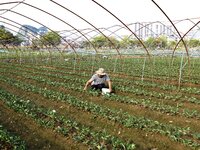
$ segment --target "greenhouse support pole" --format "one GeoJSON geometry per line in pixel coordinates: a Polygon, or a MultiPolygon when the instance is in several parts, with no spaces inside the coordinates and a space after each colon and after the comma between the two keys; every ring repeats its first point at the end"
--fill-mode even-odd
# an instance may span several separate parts
{"type": "MultiPolygon", "coordinates": [[[[135,66],[135,62],[134,61],[132,62],[133,64],[131,67],[131,71],[132,69],[131,73],[134,78],[134,76],[135,70],[134,72],[135,66]]],[[[136,59],[137,61],[138,63],[138,59],[136,59]]]]}
{"type": "Polygon", "coordinates": [[[116,70],[116,69],[118,57],[116,57],[114,67],[113,73],[114,72],[115,74],[116,70]]]}
{"type": "Polygon", "coordinates": [[[184,54],[182,52],[181,65],[180,63],[179,75],[179,79],[178,86],[178,90],[180,90],[181,79],[182,75],[182,71],[183,67],[182,69],[183,62],[183,58],[184,54]]]}
{"type": "Polygon", "coordinates": [[[152,82],[153,83],[154,76],[154,72],[156,67],[154,66],[156,65],[155,62],[155,56],[154,56],[151,70],[152,76],[151,74],[152,82]]]}
{"type": "Polygon", "coordinates": [[[38,63],[38,59],[37,55],[38,57],[38,52],[36,52],[35,56],[35,60],[36,66],[38,63]]]}
{"type": "Polygon", "coordinates": [[[20,51],[20,58],[19,62],[20,60],[20,66],[22,63],[22,55],[20,51]]]}
{"type": "Polygon", "coordinates": [[[195,65],[195,59],[193,59],[193,64],[192,62],[193,69],[195,65]]]}
{"type": "Polygon", "coordinates": [[[30,55],[31,53],[31,60],[33,64],[34,62],[34,52],[31,51],[30,55]]]}
{"type": "Polygon", "coordinates": [[[76,66],[77,60],[77,56],[75,54],[74,62],[74,66],[73,71],[75,74],[76,70],[76,66]]]}
{"type": "Polygon", "coordinates": [[[91,74],[95,73],[94,72],[95,59],[95,56],[94,55],[90,56],[92,57],[92,61],[91,74]]]}
{"type": "MultiPolygon", "coordinates": [[[[169,85],[169,82],[170,82],[170,76],[171,76],[171,72],[173,69],[171,65],[172,64],[170,60],[168,60],[168,58],[166,58],[166,60],[168,63],[169,67],[168,67],[168,78],[167,78],[167,85],[169,85]],[[169,61],[169,62],[168,61],[169,61]]],[[[172,58],[173,59],[173,58],[172,58]]]]}
{"type": "Polygon", "coordinates": [[[144,75],[144,71],[146,63],[146,57],[145,56],[143,67],[142,74],[142,78],[141,79],[143,83],[144,75]]]}

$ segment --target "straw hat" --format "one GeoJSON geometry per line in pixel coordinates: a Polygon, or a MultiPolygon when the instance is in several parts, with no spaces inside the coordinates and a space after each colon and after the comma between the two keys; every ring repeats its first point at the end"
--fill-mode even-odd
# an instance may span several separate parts
{"type": "Polygon", "coordinates": [[[101,75],[106,75],[105,70],[103,68],[99,68],[96,72],[96,74],[101,75]]]}

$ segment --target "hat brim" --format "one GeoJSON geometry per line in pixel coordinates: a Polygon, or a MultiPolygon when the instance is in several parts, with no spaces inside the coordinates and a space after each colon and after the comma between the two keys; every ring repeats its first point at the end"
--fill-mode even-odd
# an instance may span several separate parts
{"type": "Polygon", "coordinates": [[[96,74],[101,75],[106,75],[106,73],[104,73],[96,71],[96,74]]]}

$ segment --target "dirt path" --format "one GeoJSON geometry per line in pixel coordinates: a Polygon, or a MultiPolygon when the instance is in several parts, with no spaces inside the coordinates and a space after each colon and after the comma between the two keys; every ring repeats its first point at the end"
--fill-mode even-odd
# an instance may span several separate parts
{"type": "Polygon", "coordinates": [[[75,149],[73,150],[80,149],[88,149],[82,145],[76,143],[68,138],[62,136],[54,132],[50,129],[45,128],[35,123],[32,119],[27,117],[20,113],[16,112],[4,105],[4,104],[1,100],[0,103],[0,113],[1,115],[0,120],[0,124],[1,124],[9,131],[21,137],[21,139],[25,141],[27,150],[68,150],[75,149]]]}
{"type": "MultiPolygon", "coordinates": [[[[79,122],[86,125],[90,126],[96,130],[105,130],[110,133],[114,135],[118,136],[123,139],[130,139],[134,141],[138,146],[140,150],[144,150],[153,148],[157,148],[165,150],[176,148],[174,149],[183,149],[181,150],[187,149],[182,145],[178,143],[174,142],[173,142],[168,138],[159,134],[152,133],[137,129],[131,128],[126,128],[119,124],[101,117],[99,116],[92,115],[91,113],[84,111],[80,110],[65,103],[57,101],[54,101],[48,100],[42,96],[38,94],[34,94],[30,92],[26,92],[19,89],[16,89],[11,86],[6,86],[8,85],[4,84],[3,88],[7,90],[16,95],[22,95],[27,98],[34,101],[37,105],[41,106],[45,106],[45,107],[54,109],[59,113],[75,119],[79,122]]],[[[105,101],[104,102],[102,98],[99,98],[91,97],[91,101],[96,102],[102,105],[116,108],[117,106],[120,107],[122,106],[123,110],[128,108],[127,106],[123,106],[116,103],[113,103],[109,101],[105,101]]],[[[130,111],[133,113],[136,111],[140,112],[139,111],[139,110],[132,107],[130,111]]]]}

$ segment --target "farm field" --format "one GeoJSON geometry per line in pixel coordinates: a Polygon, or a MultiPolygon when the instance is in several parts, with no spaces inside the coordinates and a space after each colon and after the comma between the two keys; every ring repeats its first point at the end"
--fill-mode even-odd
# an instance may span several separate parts
{"type": "Polygon", "coordinates": [[[191,58],[189,63],[187,58],[183,58],[159,57],[146,58],[144,57],[128,57],[120,58],[116,57],[88,56],[75,57],[71,55],[67,55],[63,58],[56,55],[49,58],[45,56],[27,55],[22,56],[5,54],[6,56],[2,55],[0,59],[0,129],[0,149],[49,149],[53,150],[57,149],[61,150],[68,149],[122,149],[126,150],[130,149],[147,150],[179,150],[200,149],[200,83],[199,85],[200,72],[199,68],[200,62],[198,58],[191,58]],[[82,91],[86,82],[99,67],[105,68],[113,83],[114,92],[109,96],[103,96],[95,90],[82,91]]]}

